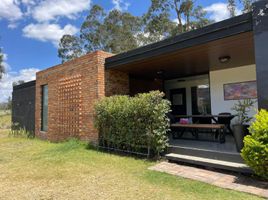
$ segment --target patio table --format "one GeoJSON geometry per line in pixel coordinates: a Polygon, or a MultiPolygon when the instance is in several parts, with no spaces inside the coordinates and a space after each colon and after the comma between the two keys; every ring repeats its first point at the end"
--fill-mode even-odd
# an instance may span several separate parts
{"type": "MultiPolygon", "coordinates": [[[[218,118],[225,118],[230,120],[230,121],[237,115],[216,115],[208,114],[205,114],[201,115],[174,115],[174,117],[179,118],[200,118],[198,119],[202,118],[209,119],[213,120],[217,125],[218,123],[218,118]]],[[[233,133],[231,127],[230,128],[229,124],[225,124],[225,127],[229,130],[232,135],[233,133]]]]}

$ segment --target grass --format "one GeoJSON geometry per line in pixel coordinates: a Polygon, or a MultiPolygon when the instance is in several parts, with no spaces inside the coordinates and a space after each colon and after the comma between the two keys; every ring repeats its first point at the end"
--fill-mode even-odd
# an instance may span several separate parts
{"type": "Polygon", "coordinates": [[[0,129],[7,129],[11,127],[11,115],[9,111],[6,111],[0,110],[0,129]]]}
{"type": "Polygon", "coordinates": [[[32,139],[8,137],[8,131],[0,130],[0,186],[1,190],[0,195],[0,199],[86,199],[118,199],[147,199],[158,200],[178,199],[182,200],[197,199],[205,200],[228,199],[244,200],[248,199],[252,200],[261,198],[244,193],[223,189],[199,182],[173,176],[163,173],[148,170],[147,168],[155,163],[144,160],[114,155],[96,151],[92,149],[87,149],[87,144],[73,140],[63,143],[58,144],[32,139]]]}

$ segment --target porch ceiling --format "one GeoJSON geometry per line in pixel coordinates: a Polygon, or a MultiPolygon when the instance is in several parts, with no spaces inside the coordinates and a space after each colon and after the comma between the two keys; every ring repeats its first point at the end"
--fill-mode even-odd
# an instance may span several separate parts
{"type": "Polygon", "coordinates": [[[116,67],[115,69],[126,72],[134,76],[148,78],[157,78],[157,71],[164,70],[164,78],[168,79],[180,77],[207,73],[211,70],[225,69],[245,65],[254,64],[255,62],[254,48],[253,35],[252,31],[249,31],[232,36],[220,39],[203,44],[187,48],[182,49],[169,53],[136,61],[123,64],[116,67]],[[219,57],[223,56],[230,56],[231,58],[228,63],[223,64],[219,62],[219,57]]]}

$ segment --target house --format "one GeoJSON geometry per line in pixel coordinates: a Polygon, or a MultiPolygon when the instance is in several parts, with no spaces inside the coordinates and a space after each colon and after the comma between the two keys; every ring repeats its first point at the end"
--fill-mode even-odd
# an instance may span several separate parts
{"type": "MultiPolygon", "coordinates": [[[[217,114],[223,112],[231,112],[231,108],[237,100],[236,99],[245,97],[256,98],[255,109],[268,108],[268,27],[268,0],[254,2],[253,12],[245,14],[232,18],[152,44],[117,55],[113,55],[102,51],[97,51],[57,66],[38,72],[36,76],[35,90],[26,89],[31,86],[26,83],[18,87],[14,87],[13,96],[13,115],[21,114],[20,118],[29,118],[29,113],[35,118],[35,133],[36,137],[53,141],[61,141],[71,137],[75,137],[97,143],[98,139],[98,134],[93,125],[93,103],[102,97],[118,94],[127,94],[131,95],[152,90],[159,90],[164,91],[173,104],[173,109],[176,114],[185,114],[208,113],[217,114]],[[21,104],[29,104],[28,100],[21,101],[19,93],[22,88],[30,96],[35,93],[35,112],[27,112],[27,106],[22,107],[21,104]],[[20,112],[20,108],[25,110],[20,112]]],[[[185,145],[178,150],[187,152],[185,145]]],[[[231,160],[237,159],[237,154],[234,155],[231,160]]],[[[210,154],[206,150],[204,154],[210,154]]],[[[193,150],[193,154],[198,153],[193,150]]]]}

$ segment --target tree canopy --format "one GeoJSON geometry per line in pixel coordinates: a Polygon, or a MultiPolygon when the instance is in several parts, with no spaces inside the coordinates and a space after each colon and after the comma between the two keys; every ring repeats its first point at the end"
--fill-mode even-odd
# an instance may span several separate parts
{"type": "Polygon", "coordinates": [[[4,65],[3,64],[3,56],[4,56],[0,47],[0,81],[2,78],[2,76],[5,71],[4,65]]]}
{"type": "Polygon", "coordinates": [[[207,18],[205,10],[201,6],[195,5],[194,0],[152,0],[151,6],[150,6],[148,11],[143,17],[145,24],[145,31],[150,39],[149,42],[156,42],[166,37],[174,36],[175,35],[202,27],[213,22],[207,18]],[[171,20],[174,13],[176,17],[171,20]]]}
{"type": "MultiPolygon", "coordinates": [[[[168,38],[185,32],[203,27],[214,22],[208,19],[206,11],[193,0],[151,0],[151,4],[146,13],[141,16],[134,16],[130,13],[117,10],[106,11],[100,5],[93,5],[89,11],[88,15],[80,28],[80,34],[77,36],[65,35],[61,38],[58,51],[58,55],[62,60],[64,62],[80,56],[86,53],[98,50],[102,50],[116,54],[128,51],[132,49],[168,38]]],[[[230,16],[235,16],[237,10],[236,8],[238,3],[242,4],[244,13],[251,11],[252,7],[251,5],[254,0],[228,0],[228,9],[230,13],[230,16]]]]}
{"type": "Polygon", "coordinates": [[[108,13],[105,13],[104,9],[98,5],[94,5],[90,11],[89,14],[84,22],[81,27],[80,36],[86,52],[89,52],[101,49],[102,50],[114,53],[118,53],[126,51],[138,47],[137,34],[141,31],[140,26],[141,21],[139,17],[136,17],[127,12],[122,12],[118,10],[113,10],[108,13]]]}
{"type": "Polygon", "coordinates": [[[228,0],[228,5],[227,7],[231,17],[233,17],[237,15],[236,10],[237,6],[239,3],[242,4],[242,11],[243,13],[247,13],[252,11],[252,3],[258,0],[228,0]]]}

